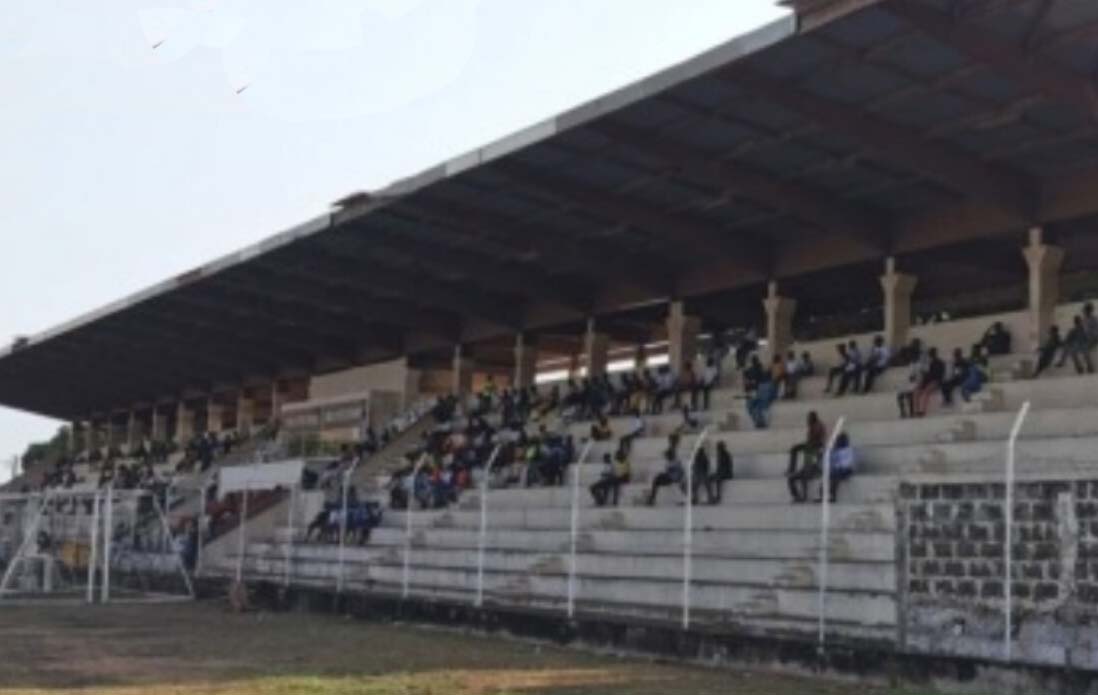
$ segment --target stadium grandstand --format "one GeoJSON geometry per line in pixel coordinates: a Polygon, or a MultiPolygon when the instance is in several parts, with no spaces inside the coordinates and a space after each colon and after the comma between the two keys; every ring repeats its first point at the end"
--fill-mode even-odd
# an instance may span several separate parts
{"type": "Polygon", "coordinates": [[[343,595],[397,615],[505,626],[515,632],[699,658],[814,660],[857,671],[899,663],[971,674],[972,664],[1098,671],[1098,376],[1096,372],[1098,271],[1098,3],[1069,0],[788,0],[792,15],[643,80],[377,191],[348,194],[322,216],[0,351],[0,403],[70,422],[70,458],[27,472],[8,489],[94,489],[126,475],[170,486],[167,516],[190,539],[187,562],[207,584],[230,579],[300,597],[343,595]]]}

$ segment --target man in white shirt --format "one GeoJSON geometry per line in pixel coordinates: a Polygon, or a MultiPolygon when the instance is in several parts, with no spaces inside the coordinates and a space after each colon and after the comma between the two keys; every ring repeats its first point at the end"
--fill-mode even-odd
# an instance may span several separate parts
{"type": "Polygon", "coordinates": [[[866,362],[865,369],[864,382],[861,389],[861,393],[869,393],[872,389],[876,378],[889,367],[891,358],[891,351],[885,343],[882,336],[876,336],[866,362]]]}
{"type": "Polygon", "coordinates": [[[708,357],[700,378],[696,383],[694,396],[692,400],[694,409],[698,409],[698,400],[697,395],[700,391],[701,397],[701,410],[709,410],[712,389],[716,386],[719,378],[719,371],[714,357],[708,357]]]}

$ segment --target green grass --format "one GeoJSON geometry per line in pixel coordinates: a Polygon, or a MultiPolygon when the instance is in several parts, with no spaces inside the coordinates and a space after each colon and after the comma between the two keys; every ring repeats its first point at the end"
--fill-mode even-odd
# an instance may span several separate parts
{"type": "Polygon", "coordinates": [[[230,614],[218,603],[148,606],[0,608],[0,694],[25,695],[79,691],[80,695],[138,695],[146,693],[190,695],[835,695],[854,692],[860,695],[916,695],[925,691],[896,691],[880,686],[816,680],[756,671],[711,669],[601,656],[459,632],[369,623],[328,616],[301,614],[230,614]]]}

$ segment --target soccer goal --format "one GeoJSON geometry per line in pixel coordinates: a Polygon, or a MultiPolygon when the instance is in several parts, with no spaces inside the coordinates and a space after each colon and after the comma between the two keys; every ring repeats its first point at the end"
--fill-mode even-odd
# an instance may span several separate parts
{"type": "Polygon", "coordinates": [[[0,495],[0,604],[50,600],[93,603],[186,600],[195,594],[188,568],[188,555],[194,539],[190,530],[171,528],[161,496],[152,491],[118,490],[109,488],[92,490],[49,490],[38,493],[0,495]]]}

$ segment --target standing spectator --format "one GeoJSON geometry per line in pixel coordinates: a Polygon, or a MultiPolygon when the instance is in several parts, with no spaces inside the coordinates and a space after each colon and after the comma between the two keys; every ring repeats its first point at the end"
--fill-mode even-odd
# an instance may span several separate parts
{"type": "Polygon", "coordinates": [[[757,355],[752,355],[752,367],[748,370],[756,381],[754,395],[748,400],[747,407],[748,412],[756,428],[763,429],[767,428],[769,410],[776,394],[776,386],[772,379],[770,371],[763,369],[757,355]]]}
{"type": "Polygon", "coordinates": [[[699,503],[698,489],[705,489],[708,504],[715,504],[719,496],[715,490],[715,481],[712,475],[710,459],[704,445],[699,447],[693,461],[691,498],[694,505],[699,503]]]}
{"type": "Polygon", "coordinates": [[[1006,355],[1010,353],[1011,347],[1011,335],[1006,330],[1002,322],[996,320],[985,332],[981,339],[980,343],[986,350],[989,355],[994,356],[1006,355]]]}
{"type": "Polygon", "coordinates": [[[675,485],[679,486],[684,496],[687,494],[684,478],[684,472],[683,465],[669,448],[664,454],[665,463],[664,470],[654,477],[647,502],[649,506],[654,506],[659,489],[666,486],[675,485]]]}
{"type": "Polygon", "coordinates": [[[891,353],[882,336],[876,336],[865,365],[865,372],[861,392],[866,393],[871,392],[877,377],[888,369],[891,358],[891,353]]]}
{"type": "MultiPolygon", "coordinates": [[[[590,492],[597,507],[605,506],[608,500],[612,500],[613,506],[617,506],[619,500],[620,486],[625,482],[619,479],[616,465],[610,454],[603,454],[603,468],[599,480],[590,486],[590,492]]],[[[617,455],[622,456],[620,448],[617,455]]]]}
{"type": "Polygon", "coordinates": [[[851,340],[847,346],[846,355],[846,359],[838,391],[836,395],[843,396],[852,386],[854,392],[858,392],[860,388],[862,371],[864,367],[862,355],[855,340],[851,340]]]}
{"type": "Polygon", "coordinates": [[[922,342],[915,338],[907,348],[907,355],[909,372],[908,379],[908,386],[900,390],[897,395],[897,399],[901,418],[915,417],[915,394],[928,366],[927,354],[922,351],[922,342]]]}
{"type": "Polygon", "coordinates": [[[1090,343],[1083,316],[1074,316],[1073,325],[1066,337],[1061,357],[1057,366],[1062,367],[1070,355],[1075,369],[1078,374],[1094,373],[1094,365],[1090,355],[1090,343]]]}
{"type": "Polygon", "coordinates": [[[914,417],[924,417],[927,411],[931,394],[935,391],[941,389],[945,375],[945,363],[938,357],[937,348],[929,348],[927,355],[927,368],[914,395],[914,417]]]}
{"type": "Polygon", "coordinates": [[[798,503],[806,501],[807,497],[805,491],[808,481],[818,474],[818,461],[825,445],[826,429],[814,410],[807,415],[807,430],[805,440],[791,448],[789,455],[789,463],[786,474],[788,486],[793,502],[798,503]],[[798,470],[797,457],[801,456],[801,466],[798,470]]]}
{"type": "Polygon", "coordinates": [[[716,386],[719,378],[719,370],[715,360],[712,356],[706,359],[706,364],[698,381],[694,392],[692,395],[692,408],[697,410],[699,406],[699,394],[701,395],[700,404],[702,410],[710,410],[711,392],[716,386]]]}
{"type": "Polygon", "coordinates": [[[1063,347],[1063,343],[1058,326],[1052,325],[1049,329],[1049,333],[1045,343],[1041,345],[1038,351],[1038,363],[1032,378],[1037,378],[1046,369],[1051,366],[1056,355],[1063,347]]]}

